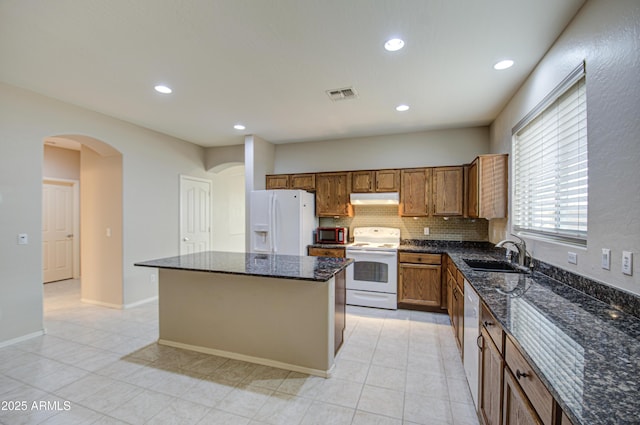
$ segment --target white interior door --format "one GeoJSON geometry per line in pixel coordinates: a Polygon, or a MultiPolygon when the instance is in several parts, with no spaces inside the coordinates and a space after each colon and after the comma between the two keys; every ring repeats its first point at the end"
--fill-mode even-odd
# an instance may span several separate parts
{"type": "Polygon", "coordinates": [[[186,176],[181,176],[180,191],[180,254],[183,255],[199,252],[210,250],[211,234],[211,182],[207,180],[186,176]]]}
{"type": "Polygon", "coordinates": [[[64,183],[43,183],[43,279],[44,283],[73,278],[73,185],[64,183]]]}

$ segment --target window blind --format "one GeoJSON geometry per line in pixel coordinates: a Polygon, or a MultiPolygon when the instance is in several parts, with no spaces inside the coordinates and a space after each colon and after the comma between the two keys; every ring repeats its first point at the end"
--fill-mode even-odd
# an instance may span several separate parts
{"type": "Polygon", "coordinates": [[[512,209],[514,230],[542,235],[581,244],[586,244],[587,232],[588,178],[586,92],[584,64],[575,71],[520,123],[514,129],[513,146],[514,168],[513,204],[512,209]]]}

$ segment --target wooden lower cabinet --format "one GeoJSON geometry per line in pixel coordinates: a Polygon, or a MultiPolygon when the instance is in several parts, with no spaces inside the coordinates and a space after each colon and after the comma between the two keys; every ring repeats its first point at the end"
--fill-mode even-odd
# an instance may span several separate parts
{"type": "Polygon", "coordinates": [[[507,335],[483,302],[480,313],[481,349],[479,383],[478,412],[483,425],[563,425],[566,415],[562,414],[554,398],[525,358],[511,336],[507,335]]]}
{"type": "Polygon", "coordinates": [[[519,386],[537,413],[541,421],[545,425],[553,425],[555,416],[554,409],[554,400],[551,394],[516,346],[510,337],[506,337],[504,355],[506,364],[516,378],[519,386]]]}
{"type": "Polygon", "coordinates": [[[462,354],[464,335],[464,277],[459,271],[453,261],[447,261],[446,276],[443,280],[443,287],[447,290],[446,301],[446,305],[456,341],[461,354],[462,354]]]}
{"type": "Polygon", "coordinates": [[[345,270],[343,270],[335,275],[335,325],[334,332],[334,350],[336,354],[343,344],[344,338],[344,332],[346,324],[346,274],[345,270]]]}
{"type": "Polygon", "coordinates": [[[503,424],[501,425],[543,425],[543,423],[539,418],[526,396],[522,391],[511,372],[506,368],[504,372],[503,424]]]}
{"type": "Polygon", "coordinates": [[[461,353],[463,352],[464,334],[464,289],[458,285],[456,283],[453,288],[453,301],[452,306],[453,310],[452,315],[453,317],[452,324],[457,345],[461,353]]]}
{"type": "Polygon", "coordinates": [[[572,421],[570,420],[566,414],[566,413],[563,412],[561,418],[561,425],[573,425],[572,421]]]}
{"type": "Polygon", "coordinates": [[[345,248],[332,248],[312,247],[308,247],[308,255],[311,256],[332,257],[335,258],[345,258],[346,254],[345,248]]]}
{"type": "Polygon", "coordinates": [[[454,280],[451,273],[448,269],[446,272],[447,276],[446,278],[447,298],[447,310],[451,323],[453,323],[453,300],[454,302],[453,293],[453,289],[455,286],[455,278],[454,280]]]}
{"type": "Polygon", "coordinates": [[[502,356],[485,327],[481,326],[482,345],[480,361],[480,366],[478,408],[481,417],[485,425],[500,425],[502,413],[502,387],[504,368],[504,362],[502,356]]]}
{"type": "MultiPolygon", "coordinates": [[[[343,270],[335,275],[335,314],[334,343],[335,354],[341,347],[344,340],[344,331],[346,323],[346,274],[345,270],[343,270]]],[[[341,258],[345,256],[345,248],[334,248],[308,247],[308,256],[337,257],[341,258]]]]}
{"type": "Polygon", "coordinates": [[[398,306],[401,308],[406,308],[430,310],[440,310],[442,302],[441,254],[399,253],[398,282],[398,306]]]}

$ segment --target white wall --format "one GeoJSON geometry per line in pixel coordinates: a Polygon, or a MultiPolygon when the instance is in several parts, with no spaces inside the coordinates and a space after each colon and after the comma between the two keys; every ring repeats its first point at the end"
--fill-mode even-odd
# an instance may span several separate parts
{"type": "Polygon", "coordinates": [[[81,243],[82,274],[81,297],[82,301],[114,307],[122,306],[124,297],[123,274],[123,207],[122,154],[116,153],[105,157],[83,145],[81,151],[80,205],[81,243]]]}
{"type": "Polygon", "coordinates": [[[251,211],[250,192],[254,190],[262,190],[266,188],[265,175],[274,172],[275,146],[255,135],[249,135],[245,137],[244,151],[245,169],[245,210],[246,218],[245,235],[246,247],[250,248],[250,234],[249,223],[251,211]]]}
{"type": "MultiPolygon", "coordinates": [[[[636,0],[590,0],[583,7],[491,126],[491,152],[511,152],[511,128],[584,59],[586,64],[589,176],[588,244],[586,249],[560,245],[529,239],[528,243],[535,257],[541,260],[640,295],[640,157],[640,36],[640,2],[636,0]],[[623,250],[634,251],[634,275],[630,277],[621,274],[621,256],[623,250]],[[600,268],[601,248],[610,248],[612,257],[610,272],[600,268]],[[567,251],[578,252],[578,265],[574,266],[567,263],[567,251]]],[[[500,230],[503,236],[510,227],[509,223],[500,230]]]]}
{"type": "Polygon", "coordinates": [[[275,166],[274,173],[287,173],[392,168],[404,168],[430,166],[458,165],[471,162],[477,155],[489,153],[489,127],[473,127],[468,128],[441,130],[402,134],[336,140],[324,142],[318,142],[279,144],[275,146],[275,166]]]}
{"type": "Polygon", "coordinates": [[[157,286],[150,282],[151,269],[134,268],[133,262],[177,254],[179,246],[178,236],[179,214],[178,208],[179,174],[210,178],[204,170],[204,155],[201,147],[96,113],[5,84],[0,85],[0,343],[42,330],[42,213],[43,141],[48,137],[65,134],[88,135],[111,145],[123,154],[123,254],[124,304],[131,304],[157,295],[157,286]],[[29,233],[29,245],[16,245],[17,233],[29,233]]]}
{"type": "Polygon", "coordinates": [[[212,250],[222,251],[245,252],[245,165],[237,165],[223,170],[212,175],[212,250]]]}

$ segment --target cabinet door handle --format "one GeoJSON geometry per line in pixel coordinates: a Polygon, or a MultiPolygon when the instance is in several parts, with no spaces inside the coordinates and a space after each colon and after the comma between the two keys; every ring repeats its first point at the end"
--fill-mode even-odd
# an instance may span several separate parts
{"type": "Polygon", "coordinates": [[[483,324],[484,326],[488,328],[489,327],[494,326],[494,324],[493,323],[488,321],[484,321],[483,324]]]}
{"type": "Polygon", "coordinates": [[[484,345],[484,338],[482,334],[477,337],[476,343],[479,349],[482,350],[484,345]]]}
{"type": "Polygon", "coordinates": [[[531,375],[525,372],[521,372],[518,368],[516,371],[516,376],[518,380],[519,380],[524,377],[525,378],[530,376],[531,375]]]}

